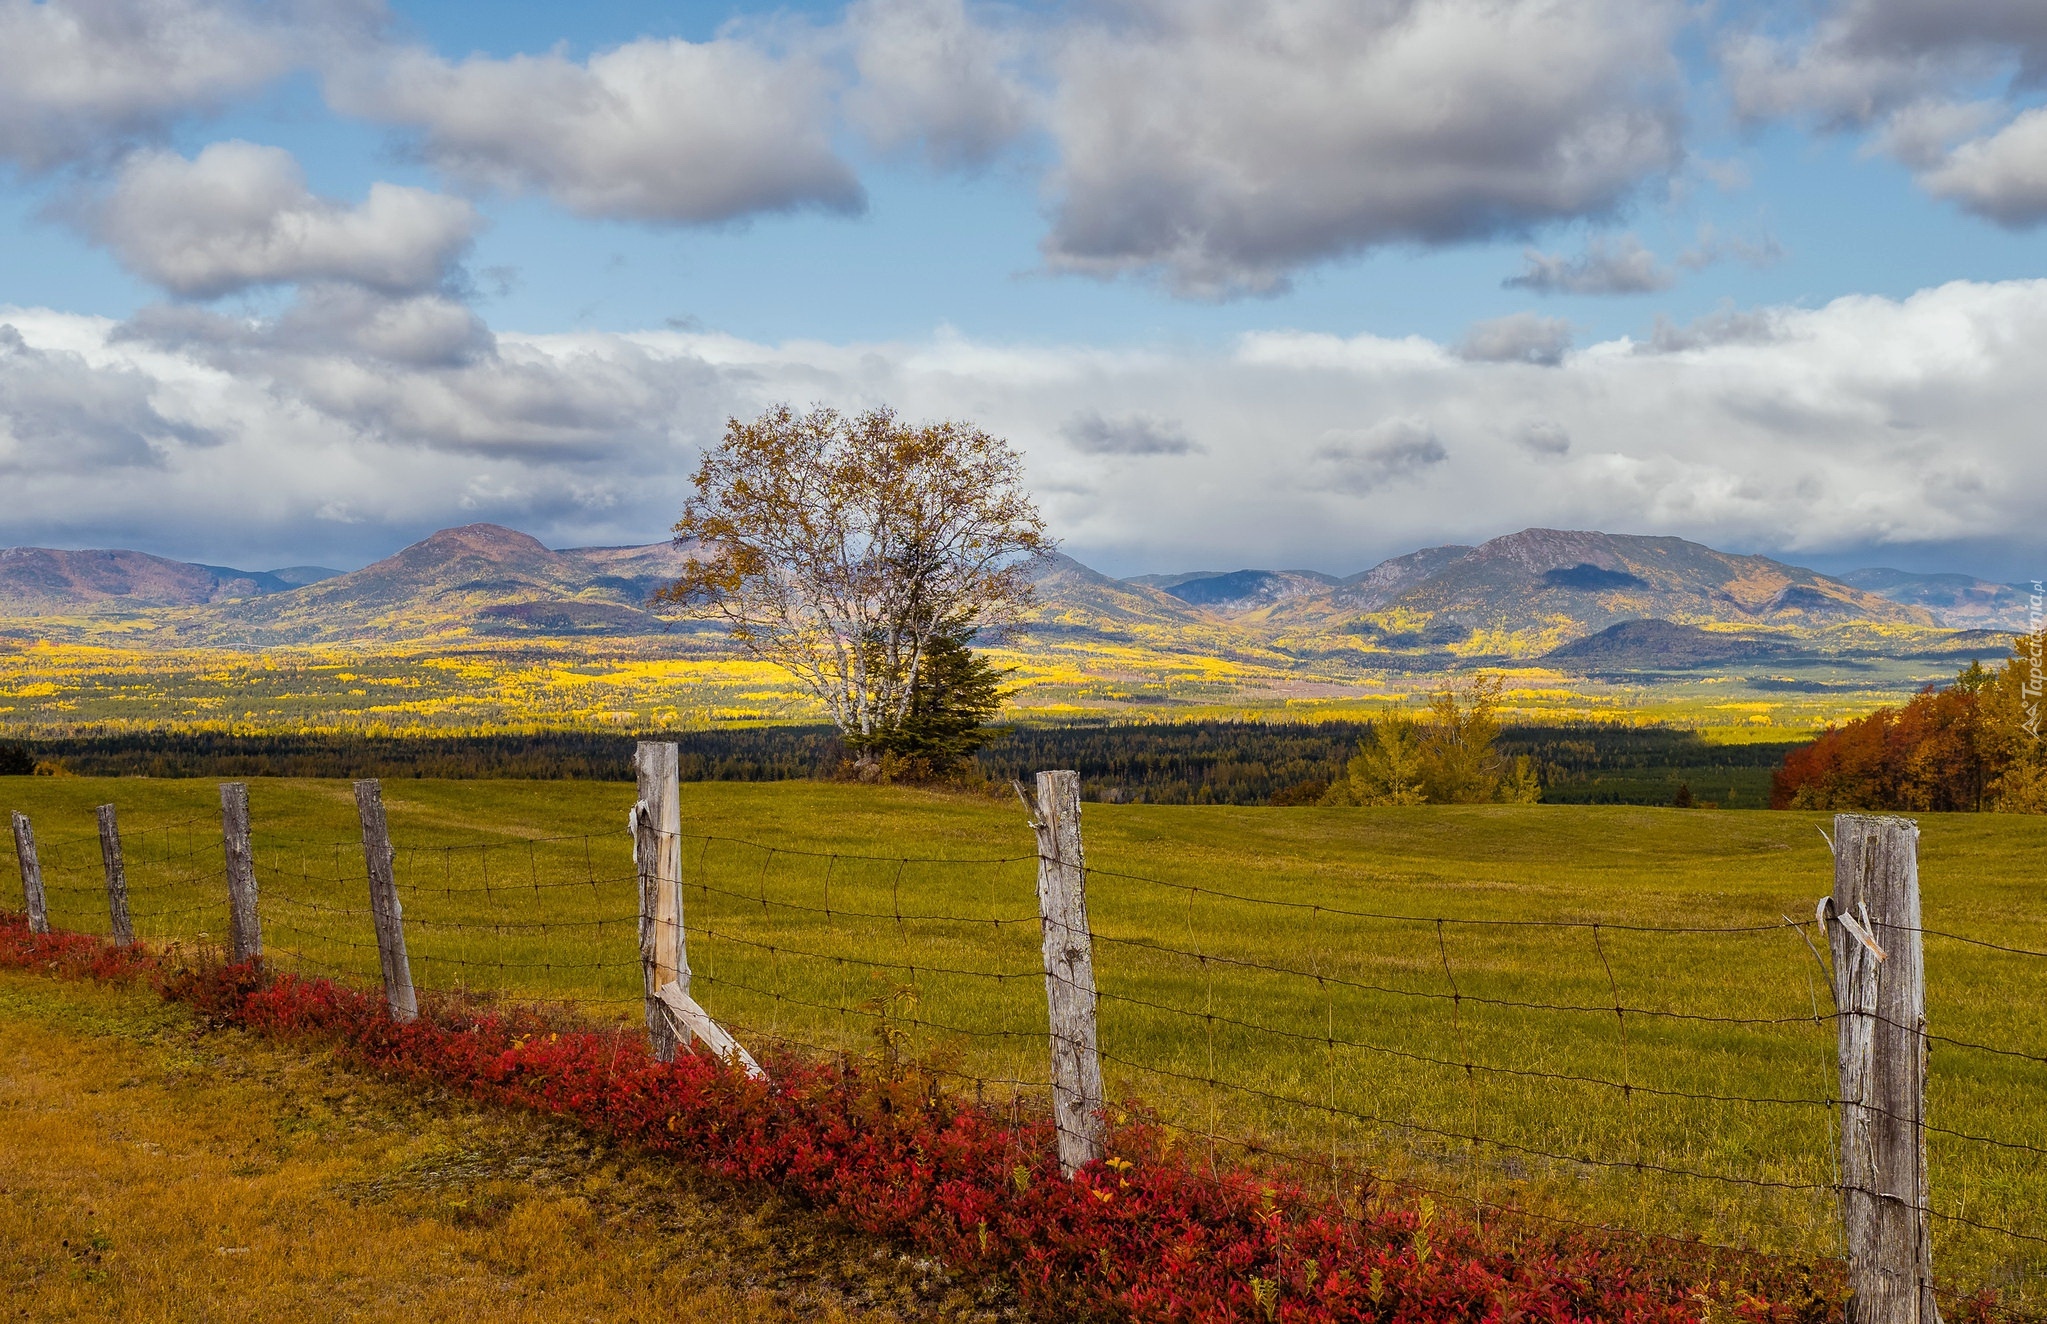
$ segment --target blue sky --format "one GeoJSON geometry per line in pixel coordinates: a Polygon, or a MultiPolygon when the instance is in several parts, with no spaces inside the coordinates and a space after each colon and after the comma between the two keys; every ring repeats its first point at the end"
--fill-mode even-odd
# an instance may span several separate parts
{"type": "Polygon", "coordinates": [[[1017,442],[1068,550],[1117,572],[1282,563],[1346,572],[1414,546],[1563,523],[1684,536],[1836,568],[1877,562],[2018,577],[2041,573],[2038,359],[2046,332],[2047,116],[2028,71],[2047,67],[2047,21],[2030,2],[1897,0],[1707,11],[1622,0],[1278,0],[1265,6],[1141,0],[1007,7],[915,0],[797,6],[292,3],[257,8],[213,0],[0,0],[0,267],[0,473],[17,491],[0,513],[0,544],[129,545],[210,561],[359,563],[442,524],[496,518],[558,543],[660,537],[697,455],[727,417],[779,399],[974,417],[1017,442]]]}

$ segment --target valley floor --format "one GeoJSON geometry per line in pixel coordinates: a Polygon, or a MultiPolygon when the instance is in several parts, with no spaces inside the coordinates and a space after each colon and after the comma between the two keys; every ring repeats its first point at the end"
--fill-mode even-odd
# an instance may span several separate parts
{"type": "Polygon", "coordinates": [[[878,1324],[902,1320],[1002,1317],[882,1246],[843,1234],[771,1197],[742,1196],[670,1166],[634,1160],[566,1127],[389,1085],[343,1070],[320,1054],[280,1048],[235,1031],[209,1031],[150,992],[5,972],[0,980],[0,1295],[14,1318],[93,1321],[336,1320],[646,1321],[763,1324],[796,1319],[878,1324]]]}

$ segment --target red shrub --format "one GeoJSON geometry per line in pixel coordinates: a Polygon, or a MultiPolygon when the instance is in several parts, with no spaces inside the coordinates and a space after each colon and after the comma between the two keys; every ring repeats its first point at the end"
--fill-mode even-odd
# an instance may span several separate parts
{"type": "MultiPolygon", "coordinates": [[[[1047,1317],[1185,1322],[1233,1321],[1544,1324],[1596,1321],[1684,1324],[1703,1318],[1703,1296],[1639,1258],[1578,1234],[1481,1227],[1429,1207],[1367,1199],[1351,1209],[1244,1171],[1203,1176],[1173,1158],[1142,1122],[1118,1131],[1118,1157],[1062,1180],[1048,1125],[946,1097],[925,1074],[875,1064],[774,1057],[762,1082],[698,1052],[662,1065],[630,1033],[552,1030],[528,1016],[439,1008],[406,1025],[392,1022],[377,996],[334,983],[221,966],[162,969],[157,987],[216,1018],[277,1038],[337,1045],[345,1058],[384,1073],[566,1118],[656,1154],[674,1155],[734,1180],[777,1186],[865,1231],[915,1244],[960,1269],[1006,1275],[1029,1305],[1047,1317]]],[[[28,938],[18,918],[0,917],[0,964],[91,969],[93,938],[28,938]]],[[[1745,1294],[1727,1305],[1752,1324],[1792,1324],[1832,1313],[1808,1285],[1773,1299],[1745,1294]]]]}
{"type": "Polygon", "coordinates": [[[40,970],[60,977],[76,979],[90,978],[119,982],[129,981],[154,969],[156,957],[140,946],[117,947],[107,940],[91,935],[63,932],[39,935],[30,932],[25,915],[0,912],[0,967],[40,970]]]}

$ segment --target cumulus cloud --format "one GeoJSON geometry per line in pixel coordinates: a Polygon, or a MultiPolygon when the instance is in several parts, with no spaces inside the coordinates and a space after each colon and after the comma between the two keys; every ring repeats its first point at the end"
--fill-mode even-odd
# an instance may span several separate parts
{"type": "Polygon", "coordinates": [[[1932,194],[1957,203],[1962,208],[2011,229],[2047,222],[2047,108],[2036,108],[2020,115],[1993,134],[1961,143],[1943,160],[1920,175],[1921,184],[1932,194]]]}
{"type": "Polygon", "coordinates": [[[1447,460],[1449,455],[1426,420],[1406,418],[1388,420],[1358,432],[1332,431],[1314,454],[1336,490],[1353,495],[1366,495],[1397,479],[1410,478],[1447,460]]]}
{"type": "Polygon", "coordinates": [[[418,448],[569,463],[611,461],[669,431],[694,387],[702,401],[721,398],[700,366],[685,358],[656,359],[630,338],[563,339],[544,352],[530,339],[497,336],[463,304],[436,294],[390,300],[349,286],[312,286],[274,319],[249,319],[187,308],[147,309],[112,334],[114,342],[138,344],[264,387],[361,436],[418,448]]]}
{"type": "Polygon", "coordinates": [[[1790,556],[1980,541],[2010,555],[2047,555],[2033,488],[2018,480],[2038,460],[2037,420],[2047,412],[2047,281],[1949,284],[1901,299],[1850,297],[1821,306],[1732,311],[1667,331],[1661,354],[1624,340],[1580,346],[1553,369],[1502,372],[1423,339],[1271,332],[1247,336],[1224,351],[995,345],[950,335],[915,343],[769,345],[699,332],[518,336],[458,320],[447,306],[374,299],[441,332],[409,338],[312,311],[256,322],[188,304],[160,311],[153,326],[0,308],[19,338],[0,359],[0,434],[10,439],[8,540],[135,545],[232,563],[220,538],[263,539],[286,563],[378,554],[424,528],[490,517],[528,529],[554,543],[655,541],[672,521],[698,454],[731,415],[747,417],[779,399],[857,409],[886,402],[910,418],[969,418],[1018,444],[1051,524],[1077,556],[1123,572],[1229,562],[1357,571],[1383,555],[1535,525],[1665,533],[1790,556]],[[1130,458],[1074,445],[1075,419],[1199,419],[1201,447],[1128,481],[1130,458]]]}
{"type": "Polygon", "coordinates": [[[2030,0],[1837,0],[1813,23],[1797,33],[1781,34],[1751,29],[1733,34],[1722,43],[1721,56],[1737,111],[1751,120],[1800,116],[1834,127],[1864,124],[1954,84],[2014,71],[2028,82],[2047,72],[2047,11],[2030,0]]]}
{"type": "Polygon", "coordinates": [[[1093,274],[1154,273],[1182,294],[1209,297],[1277,291],[1301,265],[1388,243],[1477,240],[1555,220],[1606,214],[1679,160],[1678,74],[1668,46],[1681,9],[1662,0],[1550,0],[1546,3],[1496,3],[1491,0],[1297,0],[1250,6],[1224,0],[1119,5],[1115,20],[1078,21],[1059,35],[1049,126],[1060,156],[1051,178],[1055,212],[1044,255],[1052,268],[1093,274]]]}
{"type": "Polygon", "coordinates": [[[1575,258],[1529,249],[1524,254],[1524,272],[1502,282],[1503,287],[1525,289],[1544,294],[1599,295],[1622,295],[1652,292],[1668,288],[1675,278],[1631,233],[1612,240],[1604,236],[1592,236],[1581,255],[1575,258]]]}
{"type": "Polygon", "coordinates": [[[1559,365],[1572,344],[1573,331],[1569,320],[1523,312],[1478,322],[1470,327],[1455,350],[1459,357],[1472,362],[1518,362],[1549,366],[1559,365]]]}
{"type": "Polygon", "coordinates": [[[843,100],[849,120],[885,151],[917,145],[932,164],[942,168],[976,167],[988,162],[1023,132],[1032,119],[1034,95],[1014,69],[1026,46],[1023,37],[974,20],[962,0],[860,0],[846,13],[845,30],[858,78],[843,100]]]}
{"type": "Polygon", "coordinates": [[[16,326],[0,321],[0,472],[14,477],[51,472],[79,474],[159,467],[162,448],[176,443],[204,444],[204,434],[162,416],[151,401],[153,384],[148,376],[124,365],[97,365],[78,353],[59,348],[39,348],[28,343],[16,326]]]}
{"type": "Polygon", "coordinates": [[[256,286],[314,280],[351,282],[390,294],[415,292],[439,285],[478,228],[479,218],[470,203],[414,188],[376,182],[364,202],[353,207],[311,194],[296,159],[282,149],[232,140],[208,146],[192,161],[170,152],[143,152],[125,162],[113,187],[92,211],[92,232],[131,270],[179,295],[211,298],[256,286]]]}
{"type": "Polygon", "coordinates": [[[1514,435],[1517,443],[1533,454],[1543,457],[1560,457],[1569,453],[1571,446],[1570,434],[1563,426],[1552,421],[1538,419],[1526,423],[1514,435]]]}
{"type": "MultiPolygon", "coordinates": [[[[0,0],[0,157],[32,172],[107,153],[122,141],[158,132],[182,114],[213,109],[272,80],[292,65],[301,39],[282,26],[280,13],[225,0],[0,0]]],[[[344,5],[327,14],[310,6],[294,11],[303,33],[349,17],[344,5]]]]}
{"type": "Polygon", "coordinates": [[[1804,31],[1787,37],[1748,30],[1723,45],[1722,59],[1737,111],[1751,120],[1798,117],[1832,129],[1872,129],[1871,146],[1910,167],[1927,192],[2001,225],[2023,227],[2047,218],[2047,172],[2039,164],[2047,132],[2040,127],[2041,110],[2020,110],[2014,94],[2047,78],[2047,8],[2031,0],[1841,0],[1804,31]],[[2004,92],[1990,99],[1962,95],[2001,82],[2004,92]],[[2001,120],[2004,126],[1984,137],[1980,131],[2001,120]]]}
{"type": "Polygon", "coordinates": [[[1178,423],[1146,415],[1134,415],[1112,418],[1091,411],[1074,416],[1061,426],[1061,434],[1079,451],[1094,455],[1182,455],[1202,449],[1185,436],[1178,423]]]}
{"type": "Polygon", "coordinates": [[[723,222],[757,213],[812,208],[851,213],[865,207],[862,186],[831,146],[833,77],[821,62],[800,54],[777,56],[737,37],[721,37],[707,42],[642,38],[577,62],[557,53],[499,59],[476,55],[454,64],[422,50],[401,51],[351,65],[330,77],[328,97],[340,110],[402,127],[416,135],[420,152],[440,168],[476,186],[542,193],[578,215],[675,224],[723,222]]]}
{"type": "Polygon", "coordinates": [[[1784,319],[1781,311],[1769,309],[1740,310],[1726,307],[1683,324],[1675,323],[1662,313],[1656,316],[1650,338],[1634,347],[1637,353],[1675,353],[1728,345],[1756,345],[1772,343],[1782,335],[1784,319]]]}

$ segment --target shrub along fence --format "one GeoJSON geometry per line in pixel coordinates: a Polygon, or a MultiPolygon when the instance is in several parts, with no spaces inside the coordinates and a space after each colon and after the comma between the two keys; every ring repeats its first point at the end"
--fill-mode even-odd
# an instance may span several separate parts
{"type": "MultiPolygon", "coordinates": [[[[595,1026],[644,1037],[645,1057],[775,1090],[815,1090],[822,1072],[935,1081],[1010,1154],[1041,1136],[1048,1163],[1105,1207],[1163,1165],[1218,1192],[1285,1191],[1310,1207],[1290,1228],[1335,1218],[1371,1228],[1395,1199],[1408,1261],[1426,1265],[1437,1200],[1464,1208],[1469,1227],[1551,1228],[1555,1236],[1632,1237],[1645,1253],[1698,1264],[1697,1281],[1777,1282],[1792,1263],[1846,1287],[1856,1324],[1932,1324],[1984,1287],[2021,1313],[2038,1312],[2047,1264],[2047,1059],[2024,1032],[1994,1042],[1938,1032],[1926,1023],[1926,941],[1994,958],[2001,978],[2036,989],[2047,953],[1943,932],[1921,922],[1915,823],[1844,814],[1833,825],[1834,878],[1812,917],[1729,926],[1379,914],[1261,891],[1253,878],[1216,886],[1087,864],[1077,774],[1047,771],[1019,790],[1033,839],[1006,856],[828,854],[686,830],[675,745],[645,742],[634,756],[639,792],[622,833],[429,848],[394,845],[377,781],[356,783],[359,841],[253,835],[246,786],[223,784],[219,835],[199,820],[124,831],[107,805],[92,835],[38,841],[25,816],[12,817],[27,930],[92,929],[145,948],[224,937],[229,958],[280,975],[379,990],[378,1024],[431,1027],[494,1012],[523,1036],[595,1026]],[[1928,1116],[1930,1044],[1951,1078],[1939,1122],[1928,1116]]],[[[1255,1317],[1348,1318],[1387,1314],[1383,1265],[1337,1282],[1335,1263],[1294,1248],[1288,1274],[1237,1266],[1238,1303],[1255,1317]]],[[[1099,1304],[1174,1319],[1136,1280],[1104,1259],[1099,1304]]],[[[1008,1191],[1001,1160],[990,1199],[1032,1199],[1027,1161],[1008,1191]]],[[[969,1257],[993,1255],[985,1216],[969,1257]]],[[[1750,1312],[1783,1316],[1782,1293],[1750,1312]]]]}

